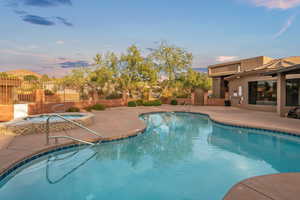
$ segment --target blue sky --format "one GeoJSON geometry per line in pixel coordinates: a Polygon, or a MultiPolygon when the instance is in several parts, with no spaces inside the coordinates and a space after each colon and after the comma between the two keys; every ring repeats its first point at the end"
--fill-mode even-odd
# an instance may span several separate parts
{"type": "Polygon", "coordinates": [[[25,68],[54,75],[61,74],[69,70],[73,66],[86,65],[92,61],[92,57],[97,53],[103,53],[107,51],[124,52],[129,45],[136,44],[142,49],[153,47],[161,40],[184,48],[194,54],[194,67],[202,67],[219,62],[248,57],[263,55],[274,57],[282,57],[299,55],[300,43],[299,37],[300,33],[300,0],[212,0],[208,1],[190,0],[185,1],[179,0],[111,0],[107,1],[95,0],[0,0],[0,70],[25,68]]]}

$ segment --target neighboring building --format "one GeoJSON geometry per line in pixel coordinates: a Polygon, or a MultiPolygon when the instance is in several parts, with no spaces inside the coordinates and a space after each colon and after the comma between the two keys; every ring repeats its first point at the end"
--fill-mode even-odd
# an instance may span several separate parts
{"type": "Polygon", "coordinates": [[[43,76],[35,72],[33,72],[29,70],[24,69],[20,69],[18,70],[14,70],[6,71],[5,73],[16,77],[23,78],[25,76],[32,75],[38,77],[36,78],[40,78],[43,76]]]}
{"type": "Polygon", "coordinates": [[[282,117],[292,106],[300,106],[300,56],[291,57],[279,59],[274,59],[264,56],[263,56],[209,66],[209,76],[213,78],[213,97],[218,98],[225,98],[231,100],[232,105],[250,109],[278,112],[282,117]]]}

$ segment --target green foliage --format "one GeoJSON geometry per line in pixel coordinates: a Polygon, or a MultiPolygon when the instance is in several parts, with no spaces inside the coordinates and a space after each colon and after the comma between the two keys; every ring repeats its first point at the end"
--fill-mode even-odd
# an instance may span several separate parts
{"type": "Polygon", "coordinates": [[[162,104],[163,103],[159,100],[156,100],[152,101],[148,101],[143,103],[144,106],[161,106],[162,104]]]}
{"type": "Polygon", "coordinates": [[[85,110],[89,112],[93,111],[91,110],[102,111],[106,109],[106,106],[102,104],[94,104],[96,105],[86,107],[85,110]]]}
{"type": "Polygon", "coordinates": [[[8,78],[10,76],[5,72],[0,72],[0,78],[8,78]]]}
{"type": "Polygon", "coordinates": [[[27,75],[23,77],[23,80],[28,81],[38,81],[38,77],[37,77],[33,75],[27,75]]]}
{"type": "Polygon", "coordinates": [[[170,104],[173,105],[178,105],[178,101],[176,99],[172,99],[174,100],[171,100],[170,104]]]}
{"type": "Polygon", "coordinates": [[[70,108],[65,111],[67,112],[80,112],[80,109],[76,107],[70,107],[70,108]]]}
{"type": "Polygon", "coordinates": [[[85,111],[92,112],[93,108],[92,110],[92,106],[89,106],[83,109],[87,110],[85,111]]]}
{"type": "Polygon", "coordinates": [[[176,95],[176,98],[189,98],[190,95],[188,94],[179,94],[181,95],[176,95]]]}
{"type": "Polygon", "coordinates": [[[91,110],[101,111],[106,109],[106,106],[102,104],[96,104],[91,107],[93,109],[91,110]]]}
{"type": "Polygon", "coordinates": [[[113,93],[107,96],[106,97],[107,100],[114,99],[121,99],[122,98],[122,94],[117,93],[113,93]]]}
{"type": "Polygon", "coordinates": [[[143,100],[140,99],[136,101],[136,105],[139,106],[143,106],[143,100]]]}
{"type": "Polygon", "coordinates": [[[45,88],[44,93],[46,96],[50,96],[54,95],[54,92],[48,89],[46,89],[45,88]]]}
{"type": "Polygon", "coordinates": [[[129,101],[128,103],[128,107],[136,107],[137,105],[138,104],[134,101],[129,101]]]}
{"type": "Polygon", "coordinates": [[[189,96],[195,88],[201,88],[208,91],[211,87],[211,79],[205,74],[194,71],[191,67],[193,55],[184,49],[163,42],[156,48],[152,49],[150,53],[145,54],[135,45],[130,46],[125,53],[118,55],[110,52],[103,54],[97,54],[94,58],[94,67],[89,69],[85,68],[73,70],[71,74],[60,79],[57,79],[57,87],[61,89],[68,88],[76,89],[83,98],[87,95],[92,96],[93,100],[97,100],[98,96],[104,96],[108,99],[114,99],[121,98],[121,94],[125,94],[134,99],[142,99],[135,104],[142,105],[142,102],[146,102],[153,98],[159,98],[163,97],[172,98],[189,96]]]}

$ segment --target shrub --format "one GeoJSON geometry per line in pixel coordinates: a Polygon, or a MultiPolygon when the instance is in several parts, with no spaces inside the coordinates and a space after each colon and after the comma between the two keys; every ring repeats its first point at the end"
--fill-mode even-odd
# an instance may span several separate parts
{"type": "Polygon", "coordinates": [[[66,112],[80,112],[80,109],[76,107],[71,107],[67,109],[66,112]]]}
{"type": "Polygon", "coordinates": [[[137,106],[143,106],[143,100],[139,99],[141,100],[137,100],[136,103],[137,106]]]}
{"type": "Polygon", "coordinates": [[[146,106],[161,106],[162,104],[160,100],[154,100],[156,101],[152,101],[144,102],[143,105],[146,106]]]}
{"type": "Polygon", "coordinates": [[[114,93],[112,94],[111,94],[107,96],[106,97],[107,100],[114,99],[121,99],[122,98],[122,94],[114,93]]]}
{"type": "Polygon", "coordinates": [[[172,99],[174,100],[171,100],[170,104],[173,105],[178,105],[178,101],[176,99],[172,99]]]}
{"type": "Polygon", "coordinates": [[[180,94],[182,95],[177,95],[176,98],[188,98],[190,96],[187,94],[180,94]]]}
{"type": "Polygon", "coordinates": [[[44,92],[45,95],[48,96],[54,95],[54,92],[50,91],[52,90],[46,89],[44,92]]]}
{"type": "Polygon", "coordinates": [[[87,110],[85,111],[91,112],[93,110],[92,107],[93,106],[89,106],[83,109],[87,110]]]}
{"type": "Polygon", "coordinates": [[[137,105],[138,104],[134,101],[129,101],[128,103],[128,107],[136,107],[137,105]]]}
{"type": "Polygon", "coordinates": [[[106,106],[102,104],[96,104],[92,106],[91,109],[93,110],[102,111],[100,110],[105,110],[106,108],[106,106]]]}

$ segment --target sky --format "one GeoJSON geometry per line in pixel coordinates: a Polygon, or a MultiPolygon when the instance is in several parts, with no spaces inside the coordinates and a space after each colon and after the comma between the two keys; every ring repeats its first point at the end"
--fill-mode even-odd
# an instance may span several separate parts
{"type": "Polygon", "coordinates": [[[164,41],[185,49],[194,55],[193,67],[205,68],[207,65],[239,59],[264,55],[276,58],[300,55],[300,43],[300,0],[168,0],[111,0],[107,1],[99,0],[0,0],[0,71],[19,69],[28,69],[41,73],[58,76],[64,74],[73,68],[91,65],[95,53],[104,53],[108,51],[113,51],[120,54],[130,45],[135,44],[146,53],[146,49],[155,47],[159,42],[164,41]]]}

